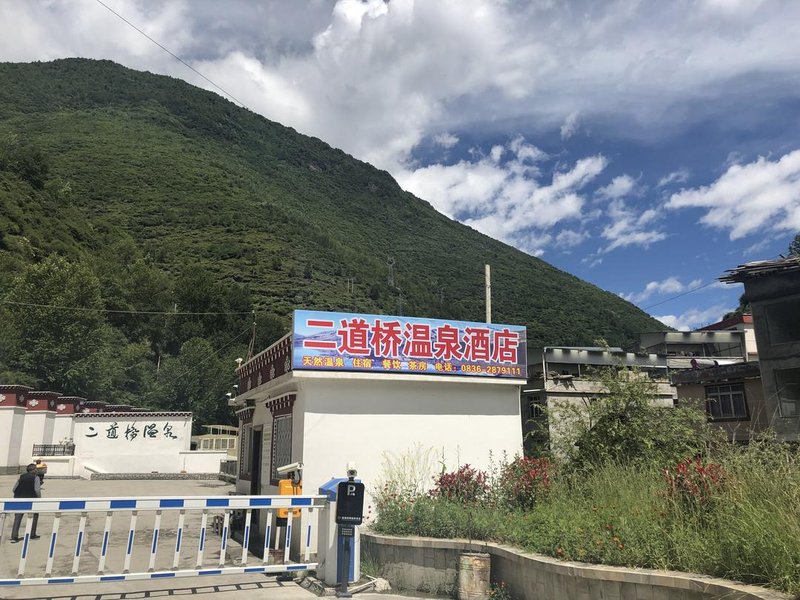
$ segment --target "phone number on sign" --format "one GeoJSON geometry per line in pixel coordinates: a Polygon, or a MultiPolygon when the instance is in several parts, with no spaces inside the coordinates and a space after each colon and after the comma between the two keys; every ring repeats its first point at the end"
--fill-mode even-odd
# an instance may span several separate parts
{"type": "Polygon", "coordinates": [[[483,373],[491,375],[513,375],[522,376],[522,371],[521,367],[511,366],[502,366],[488,365],[488,366],[468,364],[460,365],[460,371],[467,373],[483,373]]]}

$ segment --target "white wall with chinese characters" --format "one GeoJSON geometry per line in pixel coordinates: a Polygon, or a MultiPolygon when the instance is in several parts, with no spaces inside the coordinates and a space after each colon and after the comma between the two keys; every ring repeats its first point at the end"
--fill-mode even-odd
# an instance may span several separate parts
{"type": "Polygon", "coordinates": [[[192,418],[191,413],[93,413],[75,415],[74,429],[75,455],[75,476],[90,477],[92,473],[180,473],[185,465],[183,453],[190,449],[192,418]]]}

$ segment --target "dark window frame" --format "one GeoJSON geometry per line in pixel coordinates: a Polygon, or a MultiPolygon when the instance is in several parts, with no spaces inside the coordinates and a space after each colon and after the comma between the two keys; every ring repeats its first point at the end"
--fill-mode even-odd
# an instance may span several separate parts
{"type": "Polygon", "coordinates": [[[278,486],[279,479],[276,470],[282,464],[276,464],[276,459],[278,439],[278,423],[281,419],[285,422],[288,418],[289,424],[289,433],[288,447],[289,460],[286,464],[291,463],[293,434],[293,403],[289,404],[291,405],[276,409],[272,413],[272,428],[271,426],[272,436],[270,442],[270,485],[278,486]]]}
{"type": "Polygon", "coordinates": [[[706,412],[710,421],[715,422],[750,421],[750,414],[744,382],[733,382],[731,383],[723,383],[705,386],[706,412]],[[718,402],[721,396],[730,396],[731,408],[731,416],[714,416],[712,409],[712,402],[716,398],[718,402]],[[743,408],[743,415],[736,414],[733,394],[740,394],[743,408]]]}

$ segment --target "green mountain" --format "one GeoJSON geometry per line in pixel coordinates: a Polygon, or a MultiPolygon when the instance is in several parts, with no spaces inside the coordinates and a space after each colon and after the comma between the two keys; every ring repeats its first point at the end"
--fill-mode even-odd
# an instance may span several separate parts
{"type": "MultiPolygon", "coordinates": [[[[342,152],[177,79],[131,70],[107,61],[71,59],[46,63],[0,64],[0,286],[12,294],[15,278],[53,253],[88,265],[99,281],[102,306],[144,310],[228,307],[270,316],[273,335],[295,307],[483,320],[483,264],[490,263],[493,276],[493,321],[527,324],[530,344],[588,344],[601,337],[614,345],[634,341],[640,331],[664,327],[628,302],[437,213],[428,203],[402,190],[391,176],[342,152]],[[135,265],[145,282],[133,283],[135,265]]],[[[182,344],[192,337],[221,342],[217,316],[186,317],[170,340],[157,340],[157,319],[145,327],[130,324],[136,318],[110,315],[107,320],[122,344],[149,344],[152,364],[161,356],[178,356],[182,344]]],[[[11,359],[5,358],[6,368],[22,374],[26,371],[11,359]]],[[[250,318],[229,323],[231,335],[250,318]]],[[[164,319],[163,329],[174,329],[174,319],[164,319]]]]}

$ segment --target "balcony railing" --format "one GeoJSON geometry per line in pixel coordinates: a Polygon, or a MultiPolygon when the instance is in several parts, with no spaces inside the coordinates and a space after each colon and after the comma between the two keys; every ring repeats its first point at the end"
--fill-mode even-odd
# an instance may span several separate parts
{"type": "Polygon", "coordinates": [[[34,457],[45,456],[73,456],[75,451],[75,444],[34,444],[33,447],[32,454],[34,457]]]}
{"type": "Polygon", "coordinates": [[[238,460],[221,460],[220,463],[220,473],[231,477],[236,478],[238,471],[238,460]]]}

